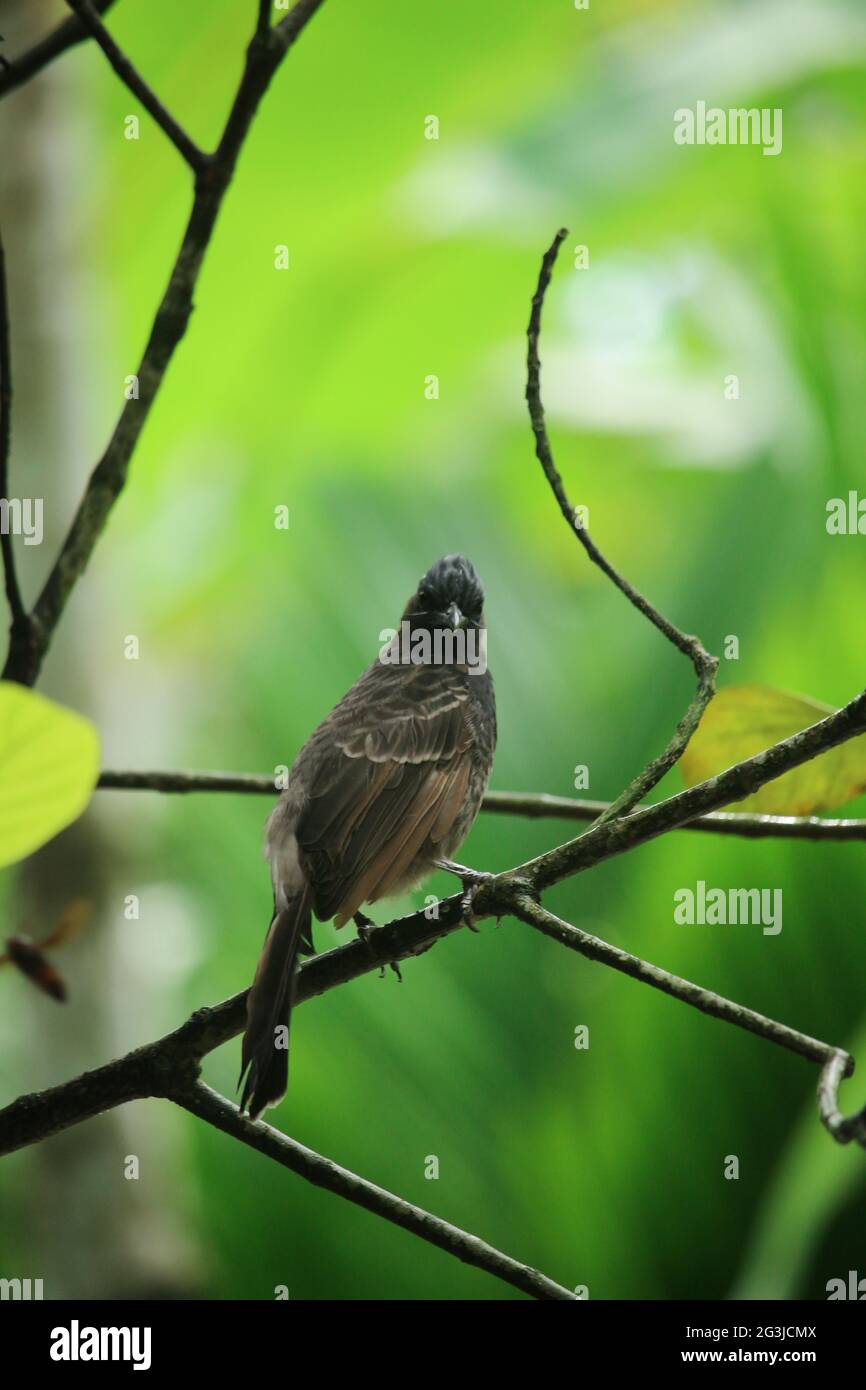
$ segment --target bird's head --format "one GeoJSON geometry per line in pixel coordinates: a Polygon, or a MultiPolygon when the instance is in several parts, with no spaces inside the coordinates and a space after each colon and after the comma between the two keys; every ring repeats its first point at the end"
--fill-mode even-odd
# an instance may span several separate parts
{"type": "Polygon", "coordinates": [[[439,559],[422,577],[403,614],[413,628],[442,629],[467,629],[484,627],[483,611],[484,593],[479,576],[470,561],[461,555],[452,554],[439,559]]]}

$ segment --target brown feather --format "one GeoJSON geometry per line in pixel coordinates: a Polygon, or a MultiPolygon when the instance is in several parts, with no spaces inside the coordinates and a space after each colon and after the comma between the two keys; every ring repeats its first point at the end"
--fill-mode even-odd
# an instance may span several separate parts
{"type": "Polygon", "coordinates": [[[334,924],[339,927],[351,918],[364,902],[373,902],[404,886],[404,878],[419,854],[427,838],[449,784],[449,775],[441,772],[431,772],[419,787],[412,805],[404,812],[398,831],[384,842],[377,856],[362,875],[351,884],[346,898],[339,908],[334,924]]]}
{"type": "Polygon", "coordinates": [[[301,859],[312,887],[315,915],[324,921],[338,913],[342,924],[363,904],[399,889],[426,842],[439,844],[458,816],[470,778],[468,762],[474,736],[468,719],[470,700],[466,682],[449,669],[420,667],[401,672],[378,664],[370,668],[310,741],[319,743],[309,793],[295,828],[301,859]]]}

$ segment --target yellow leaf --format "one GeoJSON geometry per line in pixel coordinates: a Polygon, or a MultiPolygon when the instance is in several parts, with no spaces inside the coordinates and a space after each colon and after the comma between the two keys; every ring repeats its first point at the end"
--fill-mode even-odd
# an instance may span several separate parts
{"type": "Polygon", "coordinates": [[[20,685],[0,682],[0,868],[33,852],[79,816],[89,800],[99,773],[99,737],[93,724],[82,716],[20,685]]]}
{"type": "MultiPolygon", "coordinates": [[[[699,783],[785,739],[834,712],[833,707],[757,684],[723,689],[709,705],[679,764],[687,787],[699,783]]],[[[734,805],[736,810],[763,814],[804,815],[841,806],[866,790],[866,735],[861,735],[782,775],[734,805]]]]}

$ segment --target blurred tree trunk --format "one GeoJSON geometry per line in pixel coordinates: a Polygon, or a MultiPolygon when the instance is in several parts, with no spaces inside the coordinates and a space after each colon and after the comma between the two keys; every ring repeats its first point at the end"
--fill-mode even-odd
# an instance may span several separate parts
{"type": "MultiPolygon", "coordinates": [[[[74,74],[75,56],[70,53],[3,101],[0,193],[10,295],[14,392],[10,493],[44,499],[45,536],[41,547],[15,547],[25,602],[32,603],[77,501],[83,479],[93,462],[82,442],[90,399],[89,365],[78,345],[80,325],[99,312],[77,256],[81,227],[90,215],[95,169],[87,126],[87,106],[74,74]]],[[[153,1105],[110,1114],[19,1155],[10,1169],[18,1200],[11,1202],[8,1173],[1,1176],[4,1198],[3,1225],[14,1249],[25,1252],[27,1267],[13,1272],[44,1279],[46,1298],[151,1297],[190,1296],[198,1262],[186,1239],[178,1145],[184,1130],[168,1107],[153,1105]],[[139,1180],[124,1176],[129,1154],[142,1160],[139,1180]]],[[[38,937],[46,932],[73,897],[92,901],[93,916],[81,938],[53,958],[69,985],[69,1003],[60,1007],[8,970],[1,974],[2,1010],[3,1100],[57,1083],[112,1056],[119,989],[135,995],[147,982],[125,976],[122,932],[140,930],[142,923],[123,921],[123,898],[130,889],[119,882],[116,849],[101,817],[93,811],[25,864],[12,886],[6,930],[25,928],[38,937]]],[[[111,695],[86,663],[89,625],[106,619],[111,600],[93,572],[61,624],[40,689],[71,705],[90,711],[111,695]]],[[[0,0],[0,30],[8,56],[20,52],[61,17],[57,6],[40,0],[0,0]]]]}

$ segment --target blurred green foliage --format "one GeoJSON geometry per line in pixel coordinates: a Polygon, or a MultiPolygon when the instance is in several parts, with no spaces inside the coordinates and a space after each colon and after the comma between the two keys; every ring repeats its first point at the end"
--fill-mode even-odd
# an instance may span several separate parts
{"type": "MultiPolygon", "coordinates": [[[[854,1],[721,4],[626,0],[577,12],[567,0],[445,0],[410,6],[329,0],[282,68],[259,113],[205,263],[194,315],[136,455],[128,485],[68,616],[85,643],[91,694],[78,705],[101,726],[106,766],[265,769],[291,761],[302,740],[370,659],[421,572],[442,552],[465,550],[484,576],[501,727],[493,787],[570,794],[576,765],[589,765],[591,796],[613,796],[664,743],[692,693],[691,670],[589,565],[562,523],[535,462],[523,399],[523,334],[540,256],[560,223],[571,229],[546,307],[542,352],[550,429],[559,466],[606,554],[675,621],[717,652],[737,634],[740,659],[722,663],[721,683],[763,682],[839,705],[862,687],[863,538],[826,534],[825,502],[858,486],[866,410],[866,285],[860,235],[866,218],[866,15],[854,1]],[[784,151],[674,146],[673,110],[697,101],[784,109],[784,151]],[[123,634],[140,636],[141,660],[123,660],[123,634]],[[423,138],[428,114],[440,118],[439,141],[423,138]],[[273,268],[277,245],[289,246],[290,269],[273,268]],[[290,507],[290,530],[272,525],[279,504],[290,507]],[[589,247],[589,270],[572,268],[579,244],[589,247]],[[739,376],[740,399],[724,399],[728,374],[739,376]]],[[[826,1280],[864,1266],[866,1165],[818,1129],[812,1067],[505,922],[453,937],[404,969],[404,983],[372,976],[303,1006],[294,1020],[290,1093],[274,1120],[303,1142],[595,1297],[823,1296],[826,1280]],[[728,1154],[740,1156],[739,1181],[723,1178],[728,1154]],[[426,1155],[439,1157],[439,1180],[424,1179],[426,1155]],[[573,1047],[578,1024],[590,1028],[589,1050],[573,1047]]],[[[652,961],[826,1040],[866,1052],[862,856],[859,846],[742,842],[679,833],[572,880],[548,895],[555,911],[652,961]],[[712,885],[783,888],[784,930],[675,926],[672,893],[700,878],[712,885]]],[[[174,1289],[220,1298],[269,1298],[281,1283],[298,1299],[505,1298],[518,1295],[181,1116],[161,1118],[157,1101],[138,1109],[142,1180],[119,1193],[117,1240],[172,1146],[173,1217],[197,1252],[194,1275],[174,1289]]],[[[86,818],[111,840],[116,867],[105,929],[130,968],[109,980],[114,1021],[92,1066],[247,984],[268,919],[269,887],[259,853],[266,802],[235,796],[163,798],[104,792],[86,818]],[[129,893],[141,896],[140,920],[123,917],[129,893]]],[[[132,101],[92,47],[62,60],[89,161],[76,193],[77,257],[91,293],[73,335],[88,377],[76,487],[98,455],[147,332],[190,203],[186,170],[145,115],[139,142],[122,138],[132,101]]],[[[121,0],[110,27],[196,139],[216,139],[256,6],[221,0],[203,6],[121,0]]],[[[63,1015],[2,978],[9,1005],[4,1096],[66,1078],[65,1035],[75,1031],[75,951],[68,952],[72,1001],[63,1015]],[[48,1037],[48,1057],[34,1069],[21,1042],[31,1028],[48,1037]]],[[[33,1210],[46,1170],[22,1153],[0,1171],[7,1253],[50,1279],[53,1248],[12,1209],[33,1210]]],[[[480,818],[463,854],[469,864],[500,870],[566,838],[567,825],[480,818]]],[[[206,1060],[205,1079],[233,1095],[240,1051],[236,1042],[206,1060]]],[[[68,678],[58,657],[45,686],[63,699],[68,678]]],[[[75,1171],[52,1172],[76,1203],[75,1171]]],[[[848,1108],[864,1099],[856,1079],[843,1092],[848,1108]]]]}

